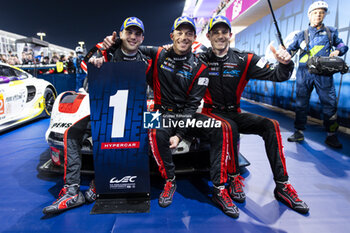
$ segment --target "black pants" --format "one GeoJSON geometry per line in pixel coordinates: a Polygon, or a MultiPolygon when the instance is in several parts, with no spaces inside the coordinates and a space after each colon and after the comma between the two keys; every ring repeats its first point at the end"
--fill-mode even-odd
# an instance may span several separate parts
{"type": "Polygon", "coordinates": [[[69,185],[74,184],[80,184],[80,177],[81,163],[82,165],[80,154],[80,150],[82,146],[82,142],[84,134],[86,131],[86,129],[90,127],[90,116],[87,116],[76,123],[66,130],[64,136],[64,183],[69,185]]]}
{"type": "MultiPolygon", "coordinates": [[[[228,142],[227,134],[222,126],[217,128],[213,127],[206,128],[202,127],[191,127],[187,129],[189,135],[198,137],[208,139],[210,143],[210,163],[211,167],[210,172],[211,179],[214,185],[219,185],[224,184],[227,180],[227,168],[228,142]]],[[[161,175],[164,179],[172,179],[175,175],[175,166],[173,162],[171,150],[169,147],[169,138],[175,135],[176,129],[172,127],[168,128],[162,127],[163,128],[149,130],[149,140],[152,152],[160,171],[161,175]]],[[[210,118],[209,115],[196,113],[193,117],[198,121],[205,121],[210,118]]]]}
{"type": "MultiPolygon", "coordinates": [[[[281,181],[283,182],[288,180],[288,175],[286,167],[286,163],[283,148],[282,141],[279,124],[276,120],[271,119],[254,114],[250,113],[240,113],[233,111],[222,111],[214,109],[207,111],[211,116],[221,118],[229,124],[231,128],[237,128],[238,132],[244,134],[254,134],[258,135],[262,137],[265,143],[265,148],[266,152],[273,174],[275,181],[281,181]]],[[[230,163],[232,167],[228,167],[228,174],[235,174],[239,173],[237,149],[237,141],[232,141],[231,144],[233,147],[232,149],[236,156],[236,163],[230,163]]]]}

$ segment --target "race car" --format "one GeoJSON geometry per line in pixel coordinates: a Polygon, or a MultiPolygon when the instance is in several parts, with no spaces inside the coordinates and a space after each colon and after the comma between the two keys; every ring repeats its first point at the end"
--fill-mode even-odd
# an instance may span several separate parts
{"type": "Polygon", "coordinates": [[[57,95],[55,88],[52,84],[44,80],[33,77],[32,75],[16,67],[0,62],[0,133],[19,125],[41,117],[50,117],[53,104],[57,95]]]}
{"type": "MultiPolygon", "coordinates": [[[[50,159],[45,163],[39,167],[40,170],[46,172],[63,173],[64,159],[64,144],[63,140],[64,134],[67,129],[78,121],[90,115],[89,96],[82,87],[78,93],[73,91],[62,92],[57,98],[53,106],[50,125],[46,133],[46,139],[50,147],[50,159]]],[[[184,173],[204,172],[209,170],[209,144],[200,140],[199,138],[191,137],[187,137],[182,140],[176,149],[171,150],[174,156],[174,161],[176,165],[176,174],[184,173]],[[206,155],[208,159],[202,159],[206,155]]],[[[82,164],[81,173],[86,174],[93,174],[94,172],[93,164],[91,128],[87,128],[82,140],[82,145],[80,151],[82,159],[82,164]]],[[[239,159],[239,163],[242,168],[251,164],[240,154],[239,159]]],[[[154,103],[152,98],[147,99],[147,111],[152,111],[154,103]]],[[[150,160],[151,171],[157,171],[157,166],[152,157],[150,160]]],[[[149,98],[152,94],[148,94],[149,98]]]]}

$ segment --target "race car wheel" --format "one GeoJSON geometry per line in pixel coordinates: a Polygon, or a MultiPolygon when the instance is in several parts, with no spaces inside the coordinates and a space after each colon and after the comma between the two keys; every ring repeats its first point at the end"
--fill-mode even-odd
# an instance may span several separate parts
{"type": "Polygon", "coordinates": [[[50,117],[56,97],[54,91],[50,88],[47,87],[45,90],[44,97],[45,98],[44,102],[44,106],[46,117],[50,117]]]}

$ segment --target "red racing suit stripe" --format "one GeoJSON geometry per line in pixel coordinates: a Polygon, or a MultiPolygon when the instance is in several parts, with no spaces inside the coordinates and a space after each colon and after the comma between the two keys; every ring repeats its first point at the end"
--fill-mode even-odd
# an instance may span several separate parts
{"type": "Polygon", "coordinates": [[[275,127],[275,130],[277,138],[279,153],[279,154],[282,164],[284,172],[285,177],[286,176],[288,175],[286,167],[286,164],[284,152],[283,148],[281,135],[280,130],[279,124],[278,121],[271,119],[267,118],[272,121],[275,127]]]}
{"type": "Polygon", "coordinates": [[[149,143],[152,151],[153,157],[154,157],[159,169],[159,171],[161,175],[164,179],[168,179],[164,164],[160,154],[158,148],[156,137],[156,129],[150,129],[148,132],[149,139],[149,143]]]}
{"type": "MultiPolygon", "coordinates": [[[[226,123],[223,123],[222,126],[223,137],[222,146],[221,156],[220,169],[220,183],[225,183],[227,180],[227,165],[228,167],[227,161],[229,142],[228,134],[227,130],[228,131],[226,123]]],[[[202,113],[198,113],[204,115],[211,118],[215,118],[215,116],[213,116],[210,114],[202,113]]]]}
{"type": "Polygon", "coordinates": [[[160,84],[158,74],[158,63],[160,52],[164,49],[161,47],[159,47],[157,53],[154,65],[153,78],[153,83],[154,99],[154,103],[158,105],[161,105],[161,97],[160,84]]]}
{"type": "Polygon", "coordinates": [[[195,82],[199,77],[200,75],[207,67],[206,65],[202,64],[199,70],[195,76],[195,77],[192,81],[192,82],[189,87],[187,93],[187,95],[189,95],[191,90],[192,90],[192,88],[195,82]]]}
{"type": "Polygon", "coordinates": [[[229,149],[230,157],[228,160],[228,165],[227,163],[229,175],[230,174],[236,174],[237,170],[236,164],[235,161],[235,154],[234,152],[232,143],[230,143],[233,139],[232,133],[233,134],[231,126],[229,122],[223,118],[220,117],[210,112],[210,114],[209,115],[222,122],[225,127],[226,132],[227,130],[227,134],[229,149]],[[233,172],[232,170],[233,167],[233,172]]]}

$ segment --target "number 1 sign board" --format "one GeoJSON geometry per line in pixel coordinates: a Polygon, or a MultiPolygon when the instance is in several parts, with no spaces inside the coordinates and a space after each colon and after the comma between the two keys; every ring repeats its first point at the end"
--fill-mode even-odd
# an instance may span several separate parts
{"type": "Polygon", "coordinates": [[[116,63],[105,63],[101,68],[97,68],[88,63],[88,75],[92,134],[96,189],[98,198],[93,210],[102,206],[108,208],[105,211],[97,210],[93,213],[107,213],[144,212],[149,212],[149,192],[150,194],[148,151],[147,132],[143,127],[143,112],[146,111],[146,80],[145,73],[146,67],[144,62],[118,62],[116,63]],[[138,200],[142,200],[146,206],[140,207],[138,200]],[[135,203],[135,205],[127,206],[131,203],[135,203]]]}

